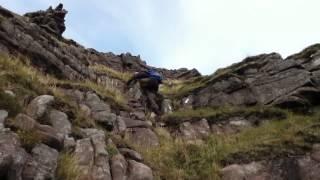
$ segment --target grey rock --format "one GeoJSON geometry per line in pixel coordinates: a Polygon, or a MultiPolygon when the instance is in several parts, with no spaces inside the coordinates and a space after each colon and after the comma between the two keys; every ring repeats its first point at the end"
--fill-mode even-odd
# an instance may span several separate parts
{"type": "Polygon", "coordinates": [[[9,90],[5,90],[4,92],[9,95],[13,97],[16,97],[15,93],[13,91],[9,90]]]}
{"type": "Polygon", "coordinates": [[[247,120],[244,119],[240,117],[234,117],[230,119],[229,120],[229,124],[233,126],[243,128],[250,127],[251,125],[251,123],[247,120]]]}
{"type": "Polygon", "coordinates": [[[145,120],[145,113],[141,111],[138,111],[130,113],[131,117],[135,118],[133,119],[141,120],[145,120]]]}
{"type": "Polygon", "coordinates": [[[115,122],[117,118],[117,116],[113,113],[111,113],[107,111],[101,111],[99,112],[92,112],[92,118],[98,122],[102,124],[111,125],[113,125],[115,122]]]}
{"type": "Polygon", "coordinates": [[[123,119],[125,123],[127,128],[131,128],[140,127],[149,128],[151,127],[150,124],[145,121],[135,120],[133,120],[129,118],[121,118],[123,119]]]}
{"type": "Polygon", "coordinates": [[[74,150],[76,146],[76,142],[74,138],[72,137],[65,137],[64,140],[64,149],[65,151],[69,151],[70,152],[74,150]]]}
{"type": "Polygon", "coordinates": [[[139,162],[143,161],[143,158],[140,153],[137,152],[133,150],[126,148],[119,148],[120,153],[125,156],[125,157],[139,162]]]}
{"type": "Polygon", "coordinates": [[[32,149],[32,157],[33,159],[27,163],[27,167],[24,171],[24,178],[32,178],[41,180],[50,179],[54,179],[55,177],[56,170],[57,166],[57,162],[59,153],[56,150],[49,147],[43,144],[38,145],[32,149]]]}
{"type": "Polygon", "coordinates": [[[20,147],[20,143],[17,135],[9,131],[7,132],[0,132],[0,177],[2,177],[9,180],[22,179],[22,172],[24,168],[24,164],[28,161],[26,160],[29,159],[29,155],[26,153],[24,149],[20,147]]]}
{"type": "Polygon", "coordinates": [[[54,97],[50,95],[41,95],[32,100],[30,104],[28,105],[27,110],[27,114],[31,117],[35,119],[42,117],[47,110],[50,105],[54,102],[54,97]]]}
{"type": "Polygon", "coordinates": [[[91,109],[86,105],[84,104],[80,104],[79,107],[82,113],[84,113],[85,116],[90,117],[91,113],[91,109]]]}
{"type": "Polygon", "coordinates": [[[192,140],[201,139],[206,137],[209,136],[210,132],[210,127],[206,119],[202,119],[202,120],[195,122],[185,122],[181,124],[179,129],[181,134],[184,139],[188,140],[192,140]]]}
{"type": "Polygon", "coordinates": [[[128,164],[123,156],[124,155],[118,154],[116,155],[114,155],[111,159],[111,168],[112,176],[113,180],[126,180],[127,178],[127,168],[128,164]]]}
{"type": "Polygon", "coordinates": [[[188,109],[192,109],[194,100],[194,97],[191,95],[182,99],[182,107],[188,109]]]}
{"type": "Polygon", "coordinates": [[[64,95],[65,95],[72,101],[76,103],[80,103],[83,102],[84,98],[84,93],[77,89],[76,90],[70,89],[63,89],[63,91],[64,95]]]}
{"type": "Polygon", "coordinates": [[[109,163],[109,158],[108,154],[106,150],[105,135],[102,130],[92,129],[82,129],[86,133],[87,139],[78,140],[76,146],[75,155],[78,159],[77,163],[80,168],[83,172],[81,176],[86,177],[90,177],[95,180],[105,180],[111,179],[111,175],[109,163]]]}
{"type": "Polygon", "coordinates": [[[128,163],[128,180],[153,180],[153,176],[152,171],[149,167],[141,163],[137,162],[133,160],[129,160],[128,163]]]}
{"type": "Polygon", "coordinates": [[[94,93],[88,92],[86,95],[85,102],[91,110],[92,112],[96,112],[105,111],[110,113],[111,111],[110,105],[109,105],[102,101],[101,100],[98,96],[98,95],[94,93]]]}
{"type": "Polygon", "coordinates": [[[64,136],[67,135],[69,135],[71,132],[71,124],[69,120],[68,121],[68,116],[63,112],[53,109],[48,114],[48,119],[53,128],[55,129],[64,136]]]}
{"type": "Polygon", "coordinates": [[[123,117],[119,116],[118,115],[115,125],[115,129],[116,133],[124,133],[127,128],[126,124],[123,117]]]}
{"type": "Polygon", "coordinates": [[[30,21],[38,25],[48,32],[58,36],[61,36],[62,34],[65,30],[66,29],[65,24],[65,20],[64,19],[67,13],[68,12],[64,9],[62,4],[59,4],[54,10],[51,6],[45,11],[39,11],[25,14],[25,16],[29,18],[30,21]]]}
{"type": "Polygon", "coordinates": [[[238,180],[249,179],[259,174],[265,167],[259,162],[255,162],[248,164],[244,165],[240,165],[236,164],[232,165],[226,167],[221,170],[223,180],[238,180]]]}
{"type": "Polygon", "coordinates": [[[162,112],[166,114],[168,114],[172,113],[173,109],[171,100],[167,99],[164,99],[162,103],[162,107],[161,105],[162,109],[162,112]]]}
{"type": "Polygon", "coordinates": [[[0,124],[2,124],[3,126],[4,122],[8,116],[8,112],[4,110],[0,110],[0,124]]]}
{"type": "Polygon", "coordinates": [[[320,175],[320,162],[318,161],[316,161],[311,158],[308,156],[298,160],[299,173],[302,180],[315,180],[319,179],[320,175]]]}
{"type": "Polygon", "coordinates": [[[36,133],[41,137],[41,141],[45,144],[56,149],[60,150],[63,146],[63,136],[59,135],[58,131],[57,131],[50,126],[44,125],[42,125],[36,122],[35,120],[28,116],[24,114],[18,114],[16,118],[15,119],[14,124],[11,125],[15,127],[16,128],[25,131],[32,131],[36,133]]]}
{"type": "Polygon", "coordinates": [[[134,144],[146,147],[158,146],[159,144],[159,140],[157,136],[152,130],[145,128],[130,128],[126,133],[126,135],[133,144],[134,142],[134,144]]]}
{"type": "Polygon", "coordinates": [[[91,177],[90,176],[92,166],[93,168],[94,162],[94,149],[91,143],[90,137],[85,139],[82,139],[77,141],[76,147],[74,155],[76,160],[76,162],[81,172],[81,173],[79,176],[79,178],[91,177]]]}

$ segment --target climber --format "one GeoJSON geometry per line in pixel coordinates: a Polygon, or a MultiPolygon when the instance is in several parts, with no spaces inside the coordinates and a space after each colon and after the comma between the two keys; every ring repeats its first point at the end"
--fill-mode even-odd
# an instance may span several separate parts
{"type": "Polygon", "coordinates": [[[162,100],[162,96],[158,93],[159,87],[159,86],[162,82],[162,77],[160,73],[158,73],[156,69],[150,69],[146,71],[136,72],[133,76],[127,83],[128,88],[129,87],[137,82],[139,82],[141,88],[143,93],[147,99],[146,105],[151,108],[151,110],[155,112],[158,115],[162,114],[161,113],[161,106],[158,104],[161,104],[162,100]]]}

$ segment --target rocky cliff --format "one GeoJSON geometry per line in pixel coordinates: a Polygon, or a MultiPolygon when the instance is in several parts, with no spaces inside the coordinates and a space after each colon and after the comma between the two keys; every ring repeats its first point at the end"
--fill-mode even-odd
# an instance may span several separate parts
{"type": "Polygon", "coordinates": [[[163,116],[157,116],[143,104],[144,95],[138,85],[129,89],[124,85],[133,72],[143,70],[149,67],[140,57],[125,53],[120,55],[99,52],[93,49],[88,49],[69,39],[65,39],[62,35],[65,30],[64,17],[68,14],[61,4],[55,8],[50,7],[46,10],[30,13],[20,16],[0,6],[0,175],[0,179],[39,179],[96,180],[209,179],[238,180],[259,179],[263,180],[276,179],[318,180],[320,176],[320,135],[318,99],[320,98],[320,80],[319,65],[320,45],[313,45],[299,53],[284,59],[277,53],[265,54],[247,58],[241,62],[220,70],[209,76],[203,76],[196,70],[181,69],[173,70],[158,68],[165,78],[161,91],[165,98],[162,102],[163,116]]]}

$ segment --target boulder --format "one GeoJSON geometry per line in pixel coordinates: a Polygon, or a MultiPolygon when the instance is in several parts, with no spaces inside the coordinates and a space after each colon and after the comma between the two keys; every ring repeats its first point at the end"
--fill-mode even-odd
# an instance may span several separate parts
{"type": "Polygon", "coordinates": [[[48,116],[48,120],[49,122],[55,130],[57,130],[62,136],[69,135],[71,132],[71,124],[69,120],[68,121],[68,116],[63,112],[54,109],[50,111],[49,110],[48,116]]]}
{"type": "Polygon", "coordinates": [[[17,129],[25,131],[32,131],[39,135],[40,138],[43,143],[49,146],[59,150],[63,148],[63,136],[59,135],[58,131],[57,131],[50,126],[40,124],[30,117],[24,114],[18,114],[14,122],[10,125],[17,129]]]}
{"type": "Polygon", "coordinates": [[[12,97],[16,97],[15,93],[13,91],[9,90],[6,90],[3,92],[12,97]]]}
{"type": "Polygon", "coordinates": [[[104,125],[106,126],[110,126],[112,127],[114,125],[117,118],[117,115],[113,114],[115,113],[111,113],[106,111],[101,111],[99,112],[92,112],[92,118],[99,123],[104,125]]]}
{"type": "Polygon", "coordinates": [[[182,138],[186,139],[187,140],[192,140],[201,139],[206,137],[209,136],[210,132],[210,127],[206,119],[202,119],[202,120],[194,122],[185,122],[180,125],[179,130],[181,134],[182,138]]]}
{"type": "Polygon", "coordinates": [[[162,105],[161,108],[162,106],[162,111],[164,114],[168,114],[172,113],[173,110],[171,100],[167,99],[165,99],[162,101],[162,105]]]}
{"type": "Polygon", "coordinates": [[[115,154],[111,159],[111,168],[112,176],[113,180],[126,180],[127,178],[127,168],[128,164],[123,156],[124,155],[119,154],[115,154]]]}
{"type": "Polygon", "coordinates": [[[149,167],[141,163],[137,162],[133,160],[129,160],[128,163],[128,180],[153,180],[153,176],[152,171],[149,167]]]}
{"type": "MultiPolygon", "coordinates": [[[[255,162],[248,164],[244,165],[240,165],[236,164],[232,165],[226,167],[221,170],[222,178],[224,180],[237,180],[250,179],[254,179],[254,177],[258,177],[257,175],[263,171],[265,167],[264,166],[264,165],[259,162],[255,162]]],[[[262,180],[268,180],[264,178],[263,179],[261,175],[260,178],[262,180]]]]}
{"type": "Polygon", "coordinates": [[[5,132],[0,132],[0,178],[3,179],[13,180],[18,179],[22,179],[22,174],[24,167],[25,164],[30,157],[30,155],[26,153],[24,149],[20,147],[20,143],[17,135],[9,131],[5,132]]]}
{"type": "Polygon", "coordinates": [[[130,113],[130,114],[133,119],[141,120],[145,120],[145,113],[141,111],[137,111],[130,113]]]}
{"type": "Polygon", "coordinates": [[[59,153],[56,150],[49,147],[43,144],[39,144],[32,149],[32,159],[30,159],[28,163],[27,161],[26,167],[23,174],[25,179],[54,179],[56,171],[58,158],[59,153]]]}
{"type": "Polygon", "coordinates": [[[105,111],[110,113],[111,111],[110,105],[108,104],[107,104],[101,100],[97,94],[90,92],[89,91],[86,95],[85,100],[86,105],[90,108],[92,112],[98,112],[105,111]]]}
{"type": "Polygon", "coordinates": [[[50,95],[41,95],[32,100],[30,104],[28,105],[27,110],[27,114],[31,117],[35,119],[38,119],[42,117],[48,109],[48,108],[54,101],[54,97],[50,95]]]}
{"type": "Polygon", "coordinates": [[[129,128],[127,132],[126,131],[126,136],[128,137],[131,142],[137,145],[148,147],[153,146],[158,146],[159,144],[159,140],[157,136],[151,129],[145,128],[129,128]]]}
{"type": "Polygon", "coordinates": [[[4,128],[4,123],[6,119],[8,116],[8,112],[4,110],[0,110],[0,129],[4,128]]]}
{"type": "Polygon", "coordinates": [[[122,118],[125,123],[127,128],[133,128],[137,127],[146,128],[150,128],[152,127],[148,122],[144,121],[137,120],[133,120],[129,118],[122,118]]]}
{"type": "Polygon", "coordinates": [[[140,162],[143,161],[143,158],[140,153],[137,152],[133,150],[126,148],[119,148],[120,153],[127,158],[130,159],[140,162]]]}
{"type": "Polygon", "coordinates": [[[79,176],[80,180],[81,179],[89,178],[90,176],[91,170],[94,164],[94,149],[91,143],[91,142],[90,138],[86,138],[77,141],[75,150],[74,154],[75,160],[76,158],[76,163],[79,168],[81,172],[81,173],[79,176]]]}
{"type": "Polygon", "coordinates": [[[72,137],[68,137],[67,135],[64,139],[64,150],[68,152],[70,152],[74,151],[74,150],[76,146],[76,142],[74,138],[72,137]]]}
{"type": "Polygon", "coordinates": [[[75,152],[75,156],[77,160],[77,163],[83,173],[82,173],[81,178],[90,178],[94,180],[106,180],[111,179],[111,175],[109,163],[109,156],[107,150],[106,151],[105,135],[103,131],[95,129],[84,129],[82,130],[87,138],[77,141],[76,149],[75,152]]]}
{"type": "Polygon", "coordinates": [[[126,129],[127,129],[126,124],[123,117],[119,116],[118,115],[115,125],[115,129],[114,129],[116,133],[124,133],[126,129]]]}

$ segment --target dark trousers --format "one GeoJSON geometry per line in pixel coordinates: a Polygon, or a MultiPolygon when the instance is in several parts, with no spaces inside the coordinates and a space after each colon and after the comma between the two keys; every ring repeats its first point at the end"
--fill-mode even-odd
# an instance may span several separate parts
{"type": "Polygon", "coordinates": [[[161,113],[161,107],[162,97],[158,92],[159,87],[159,83],[158,80],[152,78],[148,78],[140,81],[140,85],[144,95],[146,98],[146,106],[158,115],[162,114],[161,113]]]}

